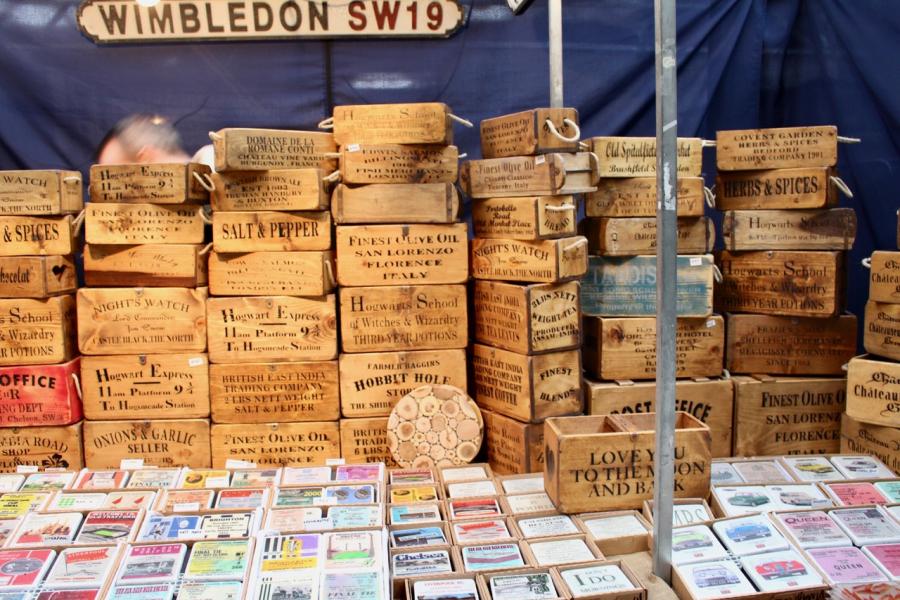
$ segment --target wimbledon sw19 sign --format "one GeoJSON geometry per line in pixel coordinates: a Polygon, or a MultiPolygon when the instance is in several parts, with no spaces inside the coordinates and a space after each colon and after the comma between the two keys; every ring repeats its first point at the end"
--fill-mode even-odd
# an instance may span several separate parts
{"type": "Polygon", "coordinates": [[[79,6],[77,18],[81,31],[98,44],[154,42],[236,41],[276,39],[362,37],[449,37],[462,25],[463,10],[455,0],[163,0],[152,6],[143,6],[135,0],[86,0],[79,6]]]}

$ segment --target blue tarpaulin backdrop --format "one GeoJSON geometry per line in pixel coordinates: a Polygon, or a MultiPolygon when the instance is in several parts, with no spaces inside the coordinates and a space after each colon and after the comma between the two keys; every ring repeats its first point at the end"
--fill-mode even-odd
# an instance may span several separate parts
{"type": "MultiPolygon", "coordinates": [[[[98,47],[81,35],[75,23],[76,0],[0,0],[0,169],[68,167],[88,171],[96,144],[118,119],[133,112],[157,112],[175,119],[190,150],[207,143],[207,131],[229,126],[312,128],[337,104],[440,100],[471,121],[548,103],[547,0],[537,0],[523,16],[513,17],[504,0],[461,0],[467,19],[461,31],[448,40],[388,40],[220,43],[98,47]]],[[[834,123],[842,135],[862,137],[863,145],[841,146],[839,170],[857,195],[844,203],[858,211],[859,233],[850,261],[850,309],[861,317],[867,289],[867,276],[858,259],[896,245],[896,211],[900,201],[900,13],[894,0],[678,0],[679,135],[714,138],[715,130],[834,123]]],[[[580,110],[583,135],[654,135],[653,0],[564,0],[566,104],[580,110]]],[[[476,130],[457,129],[457,144],[472,157],[479,156],[476,130]]],[[[711,150],[704,171],[711,184],[715,169],[711,150]]]]}

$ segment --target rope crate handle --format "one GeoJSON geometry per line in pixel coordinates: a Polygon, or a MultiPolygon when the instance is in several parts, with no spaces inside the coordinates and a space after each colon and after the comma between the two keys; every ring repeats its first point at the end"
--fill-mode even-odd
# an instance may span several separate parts
{"type": "Polygon", "coordinates": [[[205,173],[201,174],[196,171],[193,171],[192,174],[199,184],[207,191],[211,193],[215,191],[215,185],[210,175],[205,173]]]}
{"type": "Polygon", "coordinates": [[[712,189],[706,186],[703,187],[704,196],[707,206],[714,209],[716,208],[716,201],[715,203],[716,198],[714,193],[712,189]]]}
{"type": "Polygon", "coordinates": [[[62,179],[63,183],[70,184],[81,183],[82,180],[80,176],[76,176],[72,175],[73,176],[67,176],[62,179]]]}
{"type": "Polygon", "coordinates": [[[588,241],[586,238],[582,238],[577,240],[571,244],[563,248],[562,250],[564,253],[588,243],[588,241]]]}
{"type": "Polygon", "coordinates": [[[552,135],[553,135],[562,141],[568,143],[574,143],[579,142],[581,135],[580,127],[575,122],[568,118],[564,118],[563,121],[564,125],[571,127],[574,131],[574,136],[563,136],[558,130],[550,118],[545,120],[545,124],[552,135]]]}
{"type": "Polygon", "coordinates": [[[86,209],[82,209],[78,214],[73,220],[72,223],[74,234],[75,236],[79,235],[82,227],[84,223],[86,216],[86,209]]]}
{"type": "Polygon", "coordinates": [[[448,117],[452,120],[468,128],[474,128],[474,124],[470,121],[456,115],[452,113],[448,113],[448,117]]]}
{"type": "Polygon", "coordinates": [[[852,191],[843,179],[837,176],[829,176],[829,180],[837,187],[839,191],[849,198],[855,197],[852,191]]]}
{"type": "Polygon", "coordinates": [[[208,134],[210,140],[215,141],[219,141],[223,139],[221,135],[214,131],[209,131],[208,134]]]}
{"type": "Polygon", "coordinates": [[[572,210],[576,208],[574,204],[564,204],[557,206],[545,206],[543,210],[550,212],[559,212],[568,211],[572,210]]]}
{"type": "Polygon", "coordinates": [[[329,183],[333,183],[337,182],[341,180],[341,174],[340,170],[336,170],[328,175],[322,178],[323,181],[329,183]]]}

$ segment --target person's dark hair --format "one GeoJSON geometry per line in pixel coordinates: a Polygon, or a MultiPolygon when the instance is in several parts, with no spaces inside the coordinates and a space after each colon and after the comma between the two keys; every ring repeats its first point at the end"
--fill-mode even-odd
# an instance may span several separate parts
{"type": "Polygon", "coordinates": [[[96,150],[95,160],[100,156],[104,149],[114,138],[131,154],[136,155],[144,146],[150,146],[171,153],[184,153],[181,138],[174,126],[163,116],[148,113],[131,115],[122,119],[112,128],[107,132],[96,150]]]}

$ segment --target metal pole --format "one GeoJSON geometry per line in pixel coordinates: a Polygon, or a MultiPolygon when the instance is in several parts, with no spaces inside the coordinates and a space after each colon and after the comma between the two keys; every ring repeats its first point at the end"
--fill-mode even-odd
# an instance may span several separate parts
{"type": "Polygon", "coordinates": [[[550,108],[563,108],[563,42],[562,19],[562,0],[549,0],[548,14],[549,28],[550,89],[550,108]]]}
{"type": "Polygon", "coordinates": [[[676,219],[677,117],[676,0],[655,0],[656,109],[657,161],[657,314],[656,425],[656,450],[654,460],[655,485],[654,490],[654,539],[653,572],[670,584],[671,576],[674,476],[675,407],[676,348],[675,344],[676,320],[677,223],[676,219]]]}

